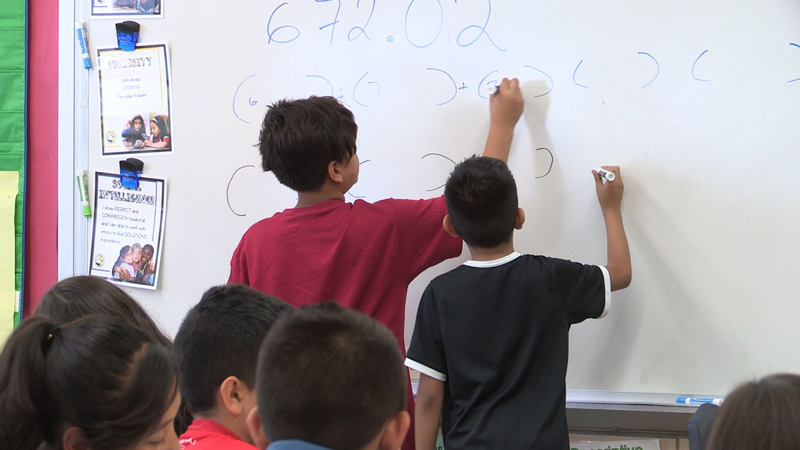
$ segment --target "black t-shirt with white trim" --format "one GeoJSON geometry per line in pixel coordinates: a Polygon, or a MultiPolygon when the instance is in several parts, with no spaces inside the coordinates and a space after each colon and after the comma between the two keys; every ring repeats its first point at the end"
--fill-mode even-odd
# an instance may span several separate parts
{"type": "Polygon", "coordinates": [[[407,366],[446,383],[442,415],[445,449],[569,449],[565,406],[569,327],[586,319],[602,317],[607,313],[610,296],[610,282],[606,269],[543,256],[523,255],[515,252],[498,260],[485,262],[471,261],[434,279],[427,287],[420,302],[414,331],[406,362],[407,366]]]}

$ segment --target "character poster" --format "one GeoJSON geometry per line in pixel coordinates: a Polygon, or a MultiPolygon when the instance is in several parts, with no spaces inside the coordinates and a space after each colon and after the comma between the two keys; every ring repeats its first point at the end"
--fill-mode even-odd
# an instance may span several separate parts
{"type": "Polygon", "coordinates": [[[95,178],[95,196],[89,274],[93,276],[103,277],[115,283],[152,290],[157,288],[159,279],[161,252],[164,235],[166,180],[157,178],[139,177],[138,188],[131,189],[122,185],[119,174],[97,172],[95,178]]]}
{"type": "Polygon", "coordinates": [[[102,153],[104,157],[114,156],[171,153],[175,147],[172,126],[169,58],[167,44],[163,44],[138,45],[134,51],[125,51],[118,49],[97,49],[97,59],[99,76],[102,153]]]}

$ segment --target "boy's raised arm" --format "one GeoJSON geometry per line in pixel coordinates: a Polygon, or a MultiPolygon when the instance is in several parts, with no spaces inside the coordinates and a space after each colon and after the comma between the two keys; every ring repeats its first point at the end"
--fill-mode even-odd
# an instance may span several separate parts
{"type": "Polygon", "coordinates": [[[434,450],[440,424],[444,393],[444,382],[435,379],[424,374],[420,374],[420,379],[415,402],[415,442],[417,450],[434,450]]]}
{"type": "Polygon", "coordinates": [[[620,174],[620,169],[616,166],[603,166],[602,168],[612,172],[617,176],[613,181],[603,182],[599,174],[595,170],[593,173],[595,180],[598,199],[603,213],[607,234],[607,243],[608,261],[606,267],[609,273],[612,291],[629,287],[632,276],[631,257],[621,215],[621,203],[624,187],[620,174]]]}
{"type": "Polygon", "coordinates": [[[498,86],[498,90],[490,96],[490,107],[491,119],[490,128],[483,156],[492,157],[507,162],[515,126],[523,112],[524,100],[519,86],[519,82],[517,78],[510,79],[504,78],[498,86]]]}

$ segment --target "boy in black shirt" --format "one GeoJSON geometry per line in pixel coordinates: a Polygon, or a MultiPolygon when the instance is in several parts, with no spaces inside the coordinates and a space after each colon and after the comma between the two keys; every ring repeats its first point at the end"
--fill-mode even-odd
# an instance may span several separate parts
{"type": "Polygon", "coordinates": [[[568,333],[571,324],[607,315],[611,291],[628,287],[631,277],[631,261],[620,210],[623,186],[618,167],[603,167],[617,176],[614,181],[605,182],[594,172],[598,198],[604,215],[608,244],[608,265],[591,266],[548,257],[518,254],[513,247],[513,230],[522,228],[524,213],[518,206],[516,184],[506,164],[494,158],[473,157],[457,165],[446,184],[445,197],[448,213],[444,220],[445,230],[464,239],[473,257],[461,266],[432,280],[422,297],[406,365],[422,373],[416,399],[416,444],[418,450],[433,449],[441,416],[445,448],[495,449],[506,448],[569,449],[565,409],[568,333]]]}

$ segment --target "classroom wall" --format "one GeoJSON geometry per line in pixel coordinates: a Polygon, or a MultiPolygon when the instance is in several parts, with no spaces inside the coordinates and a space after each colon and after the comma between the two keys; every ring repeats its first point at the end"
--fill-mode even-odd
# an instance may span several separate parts
{"type": "Polygon", "coordinates": [[[27,167],[28,173],[24,269],[24,316],[30,315],[42,296],[57,279],[57,270],[58,182],[58,66],[58,24],[59,0],[37,0],[28,2],[29,23],[28,80],[27,167]]]}

